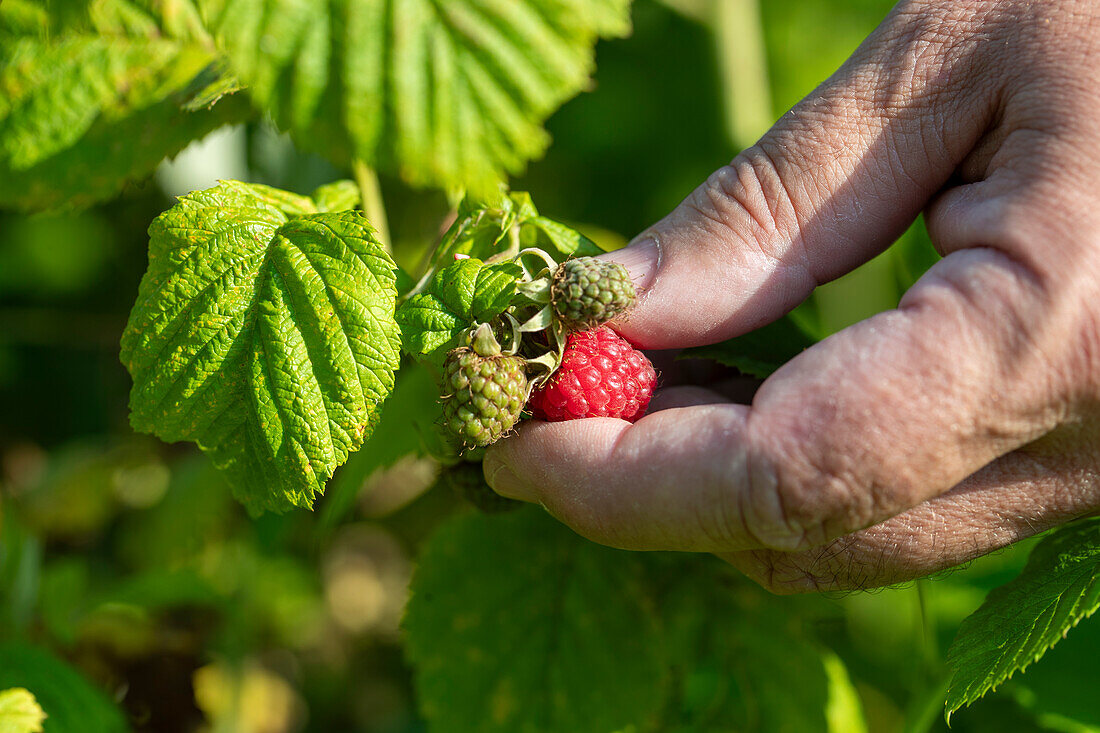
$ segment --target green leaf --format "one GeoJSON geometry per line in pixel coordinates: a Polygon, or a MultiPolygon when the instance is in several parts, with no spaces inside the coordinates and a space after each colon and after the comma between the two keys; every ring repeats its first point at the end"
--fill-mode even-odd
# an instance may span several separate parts
{"type": "Polygon", "coordinates": [[[318,213],[312,200],[264,186],[225,182],[215,188],[188,195],[150,226],[150,264],[122,339],[122,360],[135,380],[130,401],[132,426],[168,441],[193,440],[227,473],[235,495],[253,512],[310,506],[336,467],[370,435],[398,365],[399,333],[393,318],[396,297],[394,265],[359,212],[318,213]]]}
{"type": "MultiPolygon", "coordinates": [[[[197,38],[171,35],[177,16],[164,23],[136,5],[117,0],[90,4],[89,16],[55,34],[47,28],[25,28],[25,33],[4,41],[4,53],[0,63],[0,205],[30,210],[83,206],[115,196],[129,180],[147,176],[159,162],[222,124],[246,118],[250,113],[243,98],[229,100],[213,109],[186,113],[179,110],[189,86],[215,59],[212,48],[197,38]]],[[[181,33],[191,33],[193,27],[179,22],[181,33]]]]}
{"type": "Polygon", "coordinates": [[[829,733],[865,733],[868,729],[858,692],[842,660],[834,653],[822,651],[822,660],[829,687],[828,701],[824,707],[829,733]]]}
{"type": "Polygon", "coordinates": [[[14,512],[6,511],[0,517],[0,596],[6,600],[0,606],[0,628],[5,635],[25,633],[33,618],[38,596],[43,549],[40,540],[17,520],[14,512]]]}
{"type": "Polygon", "coordinates": [[[359,206],[361,199],[360,190],[353,180],[342,180],[320,186],[311,195],[319,212],[338,212],[351,210],[359,206]]]}
{"type": "Polygon", "coordinates": [[[248,86],[253,97],[304,145],[317,149],[342,165],[357,157],[373,168],[396,173],[414,184],[468,189],[490,195],[507,175],[522,171],[527,161],[542,154],[550,141],[541,124],[554,110],[589,84],[597,38],[627,35],[629,0],[380,0],[367,3],[340,0],[205,0],[207,16],[238,77],[248,86]]]}
{"type": "Polygon", "coordinates": [[[607,733],[632,727],[643,728],[664,701],[662,639],[641,583],[637,556],[596,545],[582,539],[535,507],[503,516],[463,515],[440,528],[427,545],[415,574],[405,620],[408,655],[415,668],[421,709],[434,730],[455,733],[607,733]]]}
{"type": "Polygon", "coordinates": [[[42,723],[46,716],[32,693],[23,688],[13,688],[0,691],[0,733],[42,733],[42,723]]]}
{"type": "Polygon", "coordinates": [[[595,256],[603,251],[587,237],[565,225],[541,216],[527,192],[512,192],[486,201],[469,196],[465,197],[458,207],[456,220],[444,235],[433,259],[433,264],[437,267],[451,262],[457,254],[484,260],[506,253],[516,254],[521,248],[538,247],[559,261],[578,256],[595,256]]]}
{"type": "Polygon", "coordinates": [[[677,357],[682,359],[695,358],[712,359],[726,366],[733,367],[750,376],[763,379],[800,353],[814,344],[816,340],[789,315],[761,328],[738,337],[716,344],[686,349],[677,357]]]}
{"type": "Polygon", "coordinates": [[[459,260],[435,273],[429,283],[426,291],[410,298],[397,310],[397,321],[401,327],[404,348],[412,354],[424,357],[433,362],[441,363],[447,350],[456,346],[458,337],[475,322],[486,322],[499,315],[508,307],[515,293],[517,283],[523,270],[513,262],[486,264],[475,258],[459,260]]]}
{"type": "Polygon", "coordinates": [[[1041,720],[1057,717],[1075,721],[1081,730],[1100,731],[1100,708],[1095,703],[1095,691],[1100,680],[1100,672],[1096,664],[1096,650],[1100,648],[1100,616],[1095,614],[1077,624],[1071,637],[1046,652],[1042,659],[1028,668],[1026,674],[1014,678],[1004,689],[1007,694],[988,696],[968,709],[955,712],[951,722],[962,721],[967,712],[981,715],[985,707],[984,702],[1002,697],[1011,697],[1031,713],[1041,720]]]}
{"type": "Polygon", "coordinates": [[[953,670],[946,706],[946,717],[961,707],[972,703],[1010,678],[1015,672],[1024,670],[1064,637],[1078,622],[1094,613],[1100,601],[1100,520],[1086,520],[1060,529],[1047,537],[1035,547],[1023,572],[1014,580],[992,591],[980,608],[963,622],[948,653],[948,660],[953,670]]]}
{"type": "Polygon", "coordinates": [[[455,221],[444,235],[433,259],[433,265],[437,267],[449,264],[458,255],[484,260],[513,248],[513,243],[507,239],[511,228],[529,216],[538,215],[526,194],[512,194],[500,197],[499,201],[489,204],[480,202],[469,196],[465,197],[458,207],[455,221]],[[531,210],[516,203],[525,199],[531,210]]]}
{"type": "Polygon", "coordinates": [[[841,660],[821,646],[802,627],[799,609],[815,599],[776,599],[763,590],[735,575],[734,571],[698,557],[649,555],[647,565],[655,587],[663,589],[656,603],[663,617],[665,645],[670,652],[673,692],[660,729],[672,733],[696,733],[700,731],[824,731],[850,733],[867,730],[858,698],[841,660]]]}
{"type": "Polygon", "coordinates": [[[50,27],[50,16],[48,10],[39,2],[33,2],[29,0],[8,0],[0,5],[0,39],[47,32],[50,27]]]}
{"type": "MultiPolygon", "coordinates": [[[[122,714],[102,691],[94,687],[71,667],[42,650],[20,643],[0,644],[0,689],[20,687],[30,691],[47,716],[44,727],[45,733],[76,731],[94,731],[98,733],[122,733],[129,730],[122,714]]],[[[0,731],[5,731],[3,713],[0,711],[0,731]]]]}
{"type": "Polygon", "coordinates": [[[220,100],[244,89],[237,78],[227,71],[223,59],[209,65],[191,81],[185,92],[185,98],[181,103],[181,108],[188,112],[195,112],[211,108],[220,100]]]}
{"type": "Polygon", "coordinates": [[[594,242],[579,232],[563,224],[541,216],[536,216],[524,222],[521,228],[521,241],[523,247],[536,247],[547,252],[558,262],[574,257],[596,256],[604,251],[594,242]]]}

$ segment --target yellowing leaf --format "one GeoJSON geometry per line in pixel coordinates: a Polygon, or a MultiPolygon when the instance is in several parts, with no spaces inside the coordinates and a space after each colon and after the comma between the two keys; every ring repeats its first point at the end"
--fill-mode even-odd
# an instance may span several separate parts
{"type": "MultiPolygon", "coordinates": [[[[44,727],[46,732],[91,731],[98,733],[123,733],[128,730],[125,718],[104,692],[82,677],[75,669],[41,649],[16,642],[0,643],[0,690],[17,687],[32,691],[37,705],[47,715],[44,727]]],[[[4,711],[0,706],[0,732],[9,733],[4,728],[4,711]]],[[[18,733],[26,733],[26,729],[15,728],[18,733]]]]}
{"type": "Polygon", "coordinates": [[[11,688],[0,692],[0,733],[42,733],[42,723],[46,715],[36,700],[33,694],[22,688],[11,688]]]}

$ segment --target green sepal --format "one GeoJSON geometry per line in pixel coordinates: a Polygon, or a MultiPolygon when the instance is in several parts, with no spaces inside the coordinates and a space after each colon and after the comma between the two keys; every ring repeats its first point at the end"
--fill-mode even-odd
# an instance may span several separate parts
{"type": "Polygon", "coordinates": [[[551,300],[551,281],[549,277],[536,278],[537,279],[521,283],[517,288],[517,296],[528,301],[541,305],[548,305],[551,300]]]}
{"type": "Polygon", "coordinates": [[[545,306],[538,311],[526,321],[518,327],[519,332],[523,333],[527,333],[543,331],[550,327],[554,321],[554,316],[553,311],[550,306],[545,306]]]}

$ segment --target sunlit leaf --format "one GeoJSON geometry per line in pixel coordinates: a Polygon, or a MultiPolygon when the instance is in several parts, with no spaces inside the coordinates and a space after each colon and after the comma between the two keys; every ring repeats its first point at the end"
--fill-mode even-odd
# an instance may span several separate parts
{"type": "Polygon", "coordinates": [[[469,196],[465,197],[458,207],[455,220],[443,237],[433,259],[436,268],[451,263],[456,255],[486,260],[506,252],[515,253],[524,248],[540,248],[558,262],[573,257],[597,255],[604,251],[584,235],[565,225],[540,215],[528,192],[511,192],[484,200],[469,196]]]}
{"type": "Polygon", "coordinates": [[[319,212],[336,212],[347,211],[359,206],[361,199],[361,194],[357,185],[349,180],[341,180],[321,186],[311,194],[319,212]]]}
{"type": "Polygon", "coordinates": [[[193,683],[195,702],[211,724],[213,730],[234,731],[238,733],[264,733],[268,731],[286,731],[296,728],[296,720],[301,714],[302,702],[295,689],[282,677],[257,664],[248,664],[240,668],[220,662],[202,667],[194,672],[193,683]]]}
{"type": "Polygon", "coordinates": [[[542,154],[550,141],[541,124],[557,107],[587,86],[592,70],[596,39],[629,33],[628,0],[314,0],[206,0],[207,14],[235,72],[262,107],[272,110],[280,125],[293,131],[299,141],[344,164],[356,156],[372,167],[395,172],[414,184],[467,188],[489,194],[506,175],[520,173],[527,161],[542,154]]]}
{"type": "Polygon", "coordinates": [[[374,231],[358,212],[317,213],[314,200],[262,186],[229,182],[187,196],[150,226],[150,264],[122,340],[122,359],[134,378],[130,419],[135,428],[169,441],[194,440],[228,474],[235,494],[253,511],[310,506],[336,467],[370,435],[398,364],[399,333],[393,318],[396,295],[393,263],[375,237],[374,231]]]}
{"type": "Polygon", "coordinates": [[[568,226],[542,216],[536,216],[525,221],[521,228],[521,242],[524,247],[537,247],[549,253],[555,260],[560,261],[574,257],[594,256],[603,253],[602,249],[586,236],[568,226]]]}
{"type": "MultiPolygon", "coordinates": [[[[54,32],[49,28],[26,28],[4,40],[4,51],[0,58],[0,205],[26,209],[74,208],[115,196],[128,181],[146,176],[164,159],[222,124],[246,118],[250,113],[243,99],[232,99],[214,108],[185,113],[179,107],[191,82],[216,59],[213,47],[192,36],[172,36],[168,30],[179,24],[181,34],[193,29],[173,16],[167,24],[138,6],[119,1],[91,3],[92,12],[83,23],[54,32]]],[[[10,12],[4,3],[0,16],[23,11],[20,3],[10,12]]]]}

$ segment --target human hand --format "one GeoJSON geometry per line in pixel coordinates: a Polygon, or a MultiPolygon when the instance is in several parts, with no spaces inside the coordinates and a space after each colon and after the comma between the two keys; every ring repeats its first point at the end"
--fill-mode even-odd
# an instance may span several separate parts
{"type": "Polygon", "coordinates": [[[645,294],[617,330],[643,348],[666,349],[716,342],[769,323],[805,299],[815,286],[844,274],[884,250],[923,209],[932,240],[943,257],[903,298],[898,308],[861,322],[810,348],[767,379],[747,407],[695,388],[665,390],[662,409],[633,424],[603,417],[552,424],[533,422],[490,450],[484,463],[487,480],[501,494],[539,503],[590,540],[622,548],[717,552],[772,591],[870,587],[902,581],[962,562],[1100,507],[1100,33],[1100,7],[1089,0],[912,0],[901,3],[838,72],[785,116],[755,145],[713,174],[674,211],[611,258],[626,264],[645,294]]]}

